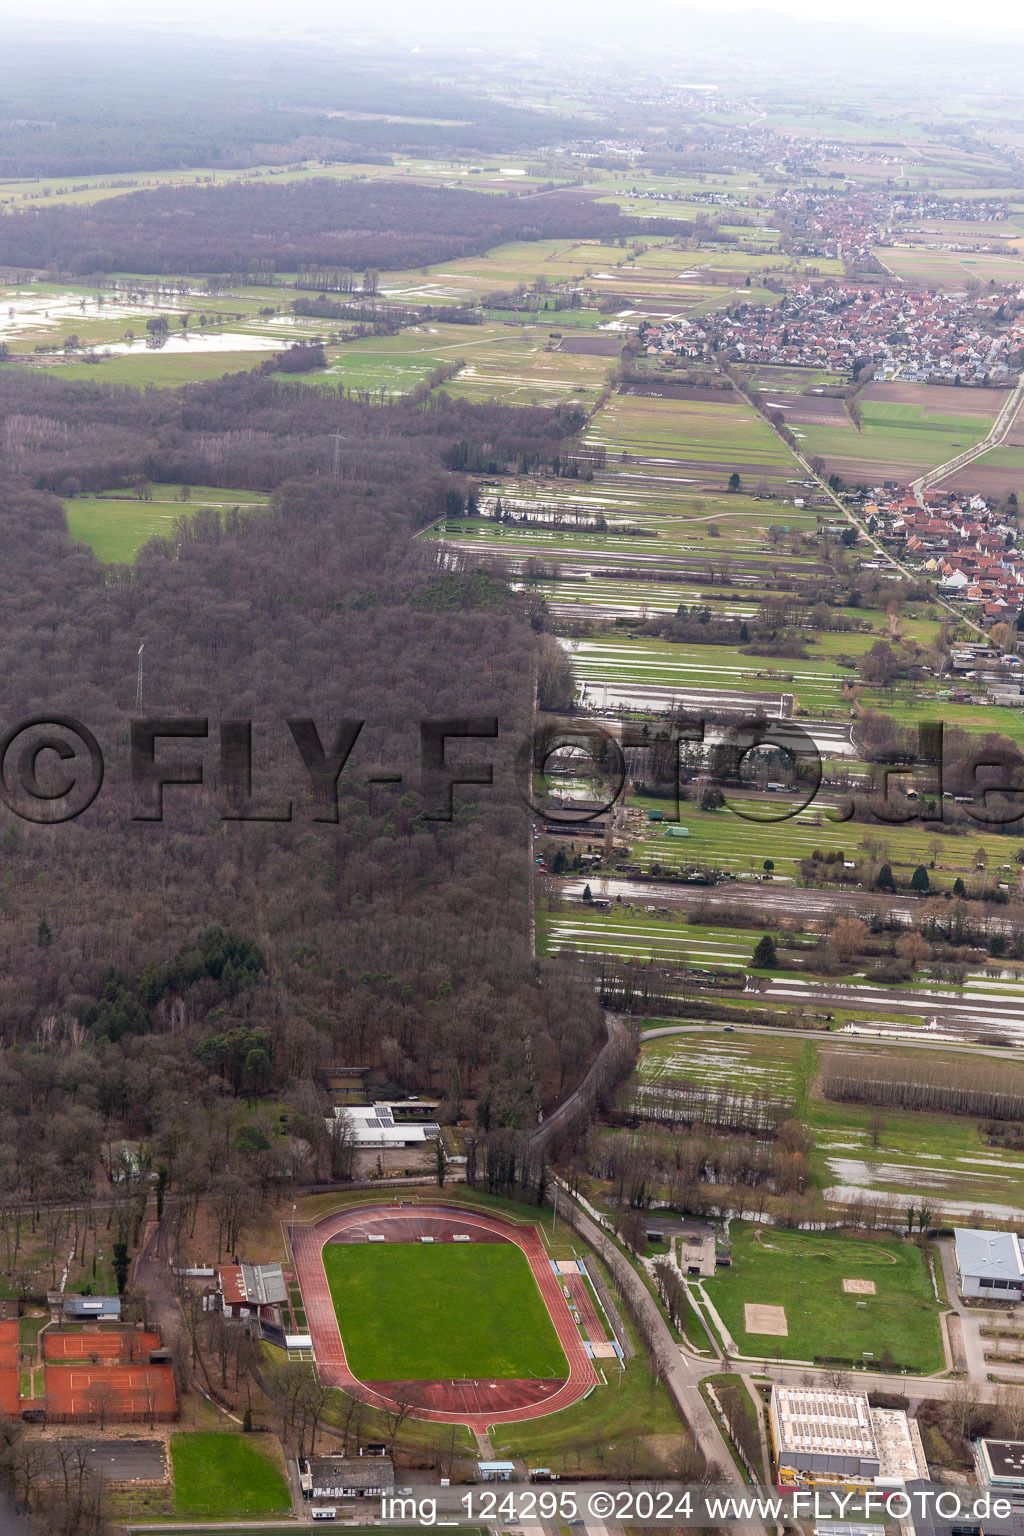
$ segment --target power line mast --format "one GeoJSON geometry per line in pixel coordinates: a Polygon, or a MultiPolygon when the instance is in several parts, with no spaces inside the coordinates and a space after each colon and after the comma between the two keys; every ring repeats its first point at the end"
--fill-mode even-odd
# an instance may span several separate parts
{"type": "Polygon", "coordinates": [[[143,667],[142,654],[145,646],[145,642],[141,642],[138,648],[137,657],[137,680],[135,706],[136,713],[141,715],[143,698],[143,667]]]}

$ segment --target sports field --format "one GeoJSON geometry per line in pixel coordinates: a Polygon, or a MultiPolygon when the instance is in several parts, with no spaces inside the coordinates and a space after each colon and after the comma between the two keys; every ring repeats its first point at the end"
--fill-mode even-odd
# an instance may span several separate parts
{"type": "Polygon", "coordinates": [[[557,1378],[568,1376],[568,1365],[525,1255],[512,1243],[360,1244],[328,1244],[323,1248],[323,1261],[351,1372],[362,1381],[557,1378]]]}
{"type": "Polygon", "coordinates": [[[876,1364],[888,1359],[897,1367],[924,1373],[942,1369],[943,1358],[938,1317],[939,1310],[920,1248],[897,1240],[863,1240],[836,1233],[806,1233],[732,1222],[732,1268],[720,1271],[704,1285],[742,1354],[812,1361],[816,1358],[838,1358],[860,1364],[867,1357],[876,1364]],[[784,1308],[788,1333],[781,1337],[746,1331],[747,1303],[784,1308]],[[842,1282],[852,1279],[874,1282],[875,1294],[851,1293],[842,1282]]]}

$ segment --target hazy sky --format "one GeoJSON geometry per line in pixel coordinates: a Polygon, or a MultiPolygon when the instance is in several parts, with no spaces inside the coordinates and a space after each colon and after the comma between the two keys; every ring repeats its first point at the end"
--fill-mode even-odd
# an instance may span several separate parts
{"type": "MultiPolygon", "coordinates": [[[[271,31],[283,35],[313,30],[344,35],[373,17],[387,26],[387,7],[379,13],[369,12],[357,0],[292,0],[284,9],[274,0],[146,0],[141,7],[136,0],[0,0],[0,18],[46,19],[67,17],[80,23],[179,24],[184,31],[195,25],[239,33],[271,31]]],[[[974,0],[967,10],[961,0],[862,0],[852,9],[847,0],[768,0],[757,9],[783,12],[798,19],[852,23],[923,34],[960,30],[1013,32],[1024,36],[1024,9],[1018,0],[974,0]]],[[[694,9],[721,15],[753,9],[751,0],[664,0],[679,10],[694,9]]],[[[514,0],[476,0],[483,15],[506,17],[514,29],[518,10],[514,0]]],[[[415,6],[421,28],[435,20],[444,28],[445,0],[435,0],[429,11],[415,6]]],[[[550,14],[558,13],[561,0],[550,0],[550,14]]]]}

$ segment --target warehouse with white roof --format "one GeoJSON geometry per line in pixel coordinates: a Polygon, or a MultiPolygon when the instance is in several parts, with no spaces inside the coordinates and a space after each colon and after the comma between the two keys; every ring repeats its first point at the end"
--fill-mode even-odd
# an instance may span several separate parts
{"type": "Polygon", "coordinates": [[[959,1292],[966,1299],[983,1299],[990,1303],[1006,1304],[1020,1301],[1024,1292],[1024,1257],[1020,1238],[1014,1233],[955,1228],[953,1232],[959,1292]]]}

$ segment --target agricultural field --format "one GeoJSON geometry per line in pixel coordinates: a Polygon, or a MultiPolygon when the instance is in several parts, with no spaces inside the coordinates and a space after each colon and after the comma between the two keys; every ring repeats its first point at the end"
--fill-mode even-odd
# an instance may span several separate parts
{"type": "Polygon", "coordinates": [[[768,814],[778,815],[784,795],[729,793],[726,805],[715,811],[703,810],[693,800],[680,802],[678,824],[648,821],[650,811],[671,812],[666,802],[629,793],[627,821],[620,835],[630,846],[629,863],[653,872],[655,864],[666,874],[697,865],[716,867],[740,875],[761,875],[765,858],[774,861],[773,879],[800,881],[799,864],[816,850],[842,853],[846,861],[857,864],[856,878],[869,888],[883,863],[891,866],[898,888],[908,889],[915,868],[925,865],[933,891],[950,890],[958,877],[970,888],[980,879],[994,876],[1015,887],[1024,875],[1020,841],[992,831],[971,827],[938,831],[938,824],[915,822],[897,825],[858,821],[830,821],[827,812],[839,804],[838,798],[822,790],[809,807],[784,820],[764,820],[768,814]],[[670,829],[674,825],[687,829],[685,838],[670,829]]]}
{"type": "Polygon", "coordinates": [[[987,283],[992,279],[998,284],[1020,282],[1024,277],[1024,256],[1015,250],[1003,254],[966,251],[948,251],[919,246],[876,248],[874,253],[887,270],[909,282],[934,283],[951,290],[961,289],[971,278],[987,283]]]}
{"type": "Polygon", "coordinates": [[[144,544],[154,537],[172,537],[180,520],[207,510],[248,512],[267,505],[268,498],[257,493],[208,487],[191,487],[188,500],[181,500],[181,486],[155,483],[150,488],[151,495],[144,500],[125,492],[110,492],[96,496],[78,496],[65,501],[69,537],[89,545],[104,564],[132,562],[144,544]]]}
{"type": "Polygon", "coordinates": [[[152,387],[168,389],[219,378],[232,373],[248,372],[258,366],[261,355],[248,351],[196,351],[185,354],[168,354],[144,352],[129,356],[118,356],[97,363],[73,362],[47,367],[47,372],[63,380],[99,382],[141,389],[152,387]]]}
{"type": "MultiPolygon", "coordinates": [[[[609,471],[645,483],[651,493],[685,490],[687,484],[723,488],[731,473],[738,472],[742,481],[781,483],[799,472],[792,455],[740,394],[709,391],[697,400],[621,391],[613,397],[583,433],[582,443],[606,449],[609,471]]],[[[658,382],[642,387],[658,388],[658,382]]],[[[642,386],[628,386],[634,392],[642,386]]]]}
{"type": "MultiPolygon", "coordinates": [[[[862,426],[859,432],[849,418],[822,426],[808,421],[793,428],[805,453],[824,458],[829,468],[850,483],[878,484],[883,478],[907,482],[926,469],[939,465],[983,440],[1006,397],[1003,390],[984,391],[983,404],[991,408],[991,416],[980,416],[975,398],[967,398],[963,415],[929,409],[929,387],[923,386],[899,386],[904,395],[912,388],[919,390],[918,404],[860,396],[862,426]]],[[[976,397],[980,391],[964,391],[965,396],[976,397]]]]}
{"type": "Polygon", "coordinates": [[[861,1103],[833,1102],[823,1097],[819,1072],[823,1055],[840,1059],[847,1053],[869,1061],[921,1063],[913,1068],[926,1081],[929,1067],[969,1074],[971,1057],[929,1047],[925,1054],[906,1041],[878,1045],[837,1033],[811,1039],[737,1027],[726,1037],[720,1028],[692,1027],[645,1041],[634,1079],[639,1084],[703,1083],[750,1092],[767,1091],[794,1099],[797,1117],[813,1136],[808,1158],[812,1182],[834,1209],[888,1199],[898,1211],[927,1202],[933,1224],[941,1218],[972,1222],[1019,1221],[1024,1210],[1024,1154],[992,1147],[977,1117],[904,1110],[883,1111],[861,1103]]]}
{"type": "Polygon", "coordinates": [[[870,1360],[919,1373],[938,1372],[944,1365],[937,1303],[921,1249],[895,1240],[854,1238],[843,1234],[798,1232],[735,1221],[729,1226],[733,1265],[705,1282],[703,1286],[742,1354],[809,1361],[833,1357],[857,1364],[870,1360]],[[747,1331],[748,1305],[783,1309],[785,1334],[747,1331]],[[844,1280],[868,1281],[873,1291],[857,1293],[844,1289],[844,1280]]]}
{"type": "Polygon", "coordinates": [[[171,1453],[174,1481],[174,1514],[179,1517],[222,1518],[290,1512],[291,1506],[289,1490],[282,1468],[259,1448],[253,1439],[236,1433],[180,1433],[171,1436],[171,1453]]]}
{"type": "Polygon", "coordinates": [[[413,1243],[326,1244],[323,1259],[351,1371],[363,1381],[487,1378],[567,1377],[569,1370],[552,1322],[523,1252],[513,1243],[482,1243],[421,1245],[413,1243]],[[417,1297],[415,1310],[408,1306],[409,1295],[417,1297]]]}

